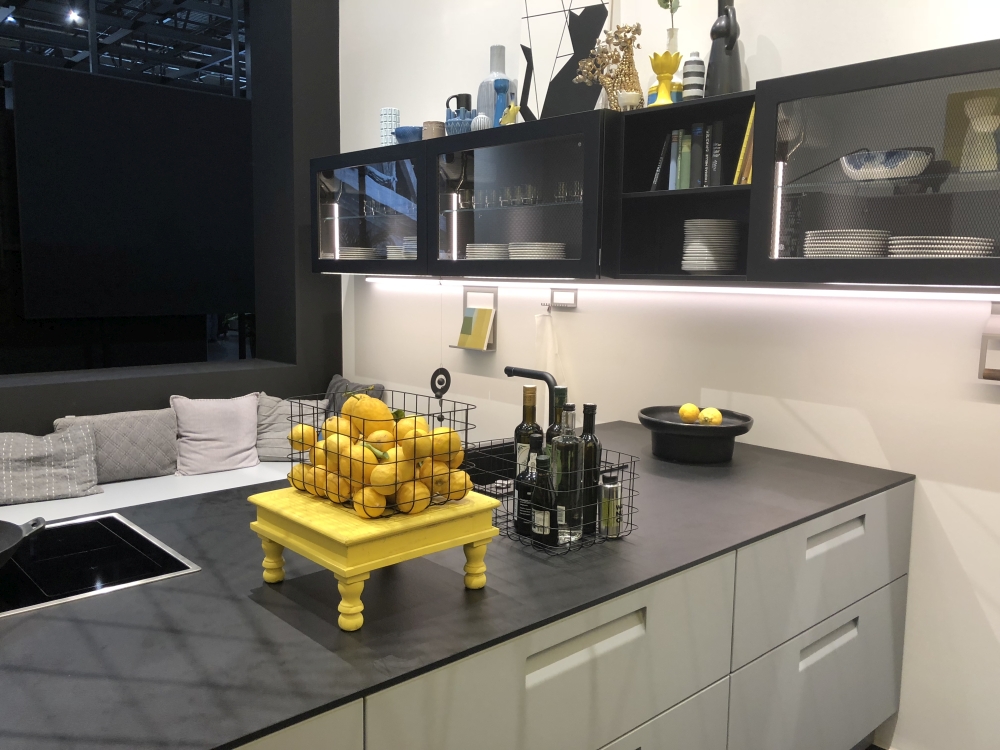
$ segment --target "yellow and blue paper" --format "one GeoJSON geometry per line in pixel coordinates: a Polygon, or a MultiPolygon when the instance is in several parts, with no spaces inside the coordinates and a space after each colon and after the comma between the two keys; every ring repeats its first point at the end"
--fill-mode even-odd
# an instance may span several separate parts
{"type": "Polygon", "coordinates": [[[463,322],[457,345],[461,348],[480,350],[486,350],[489,340],[495,310],[490,308],[466,308],[464,313],[463,322]]]}

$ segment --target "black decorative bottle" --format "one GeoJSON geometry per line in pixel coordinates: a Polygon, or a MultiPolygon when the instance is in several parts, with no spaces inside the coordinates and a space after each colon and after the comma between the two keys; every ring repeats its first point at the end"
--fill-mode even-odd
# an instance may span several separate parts
{"type": "Polygon", "coordinates": [[[559,544],[566,546],[579,541],[583,532],[583,523],[581,503],[581,494],[583,475],[583,442],[575,433],[575,405],[567,403],[563,406],[561,431],[552,439],[551,450],[551,469],[556,502],[559,544]]]}
{"type": "Polygon", "coordinates": [[[551,462],[549,456],[541,452],[536,459],[536,479],[531,501],[532,515],[531,538],[534,545],[555,549],[559,546],[558,534],[557,513],[550,469],[551,462]]]}
{"type": "Polygon", "coordinates": [[[583,534],[596,534],[601,498],[601,472],[602,446],[595,433],[596,417],[596,404],[589,403],[583,405],[583,429],[580,437],[583,453],[583,482],[581,502],[583,517],[583,534]]]}
{"type": "Polygon", "coordinates": [[[517,468],[515,476],[521,474],[528,465],[531,437],[535,433],[541,434],[542,430],[536,421],[537,387],[532,385],[525,385],[523,389],[523,412],[522,421],[515,429],[514,437],[517,468]]]}
{"type": "Polygon", "coordinates": [[[713,40],[706,74],[705,95],[710,96],[738,92],[743,90],[741,53],[738,44],[740,28],[737,22],[734,0],[718,0],[718,17],[711,28],[710,35],[713,40]]]}
{"type": "Polygon", "coordinates": [[[516,476],[515,485],[514,531],[518,534],[527,538],[531,534],[532,502],[532,494],[537,481],[536,460],[542,448],[543,437],[540,431],[530,436],[527,466],[516,476]]]}
{"type": "Polygon", "coordinates": [[[568,388],[564,386],[555,386],[553,389],[554,417],[553,421],[547,428],[545,446],[551,446],[553,440],[560,432],[562,428],[562,415],[563,409],[568,397],[568,388]]]}

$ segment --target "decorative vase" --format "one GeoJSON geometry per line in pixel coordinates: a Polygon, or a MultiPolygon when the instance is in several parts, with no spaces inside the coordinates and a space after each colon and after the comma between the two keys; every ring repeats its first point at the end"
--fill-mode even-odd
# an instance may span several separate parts
{"type": "Polygon", "coordinates": [[[676,54],[679,50],[678,33],[680,29],[672,27],[667,30],[668,37],[667,52],[671,54],[676,54]]]}
{"type": "MultiPolygon", "coordinates": [[[[496,109],[497,95],[494,86],[496,79],[503,79],[508,82],[507,93],[507,103],[516,102],[517,86],[517,79],[510,79],[505,72],[505,47],[501,45],[492,45],[490,49],[490,74],[480,83],[477,96],[477,112],[481,115],[486,115],[491,123],[496,121],[496,109]]],[[[506,107],[501,107],[501,114],[506,107]]]]}
{"type": "Polygon", "coordinates": [[[699,58],[699,52],[691,52],[683,68],[683,100],[701,98],[705,97],[706,69],[705,62],[699,58]]]}
{"type": "Polygon", "coordinates": [[[605,86],[609,106],[612,110],[621,111],[617,96],[618,92],[637,92],[640,96],[640,103],[642,99],[642,90],[634,60],[634,50],[633,41],[621,48],[622,59],[605,86]]]}
{"type": "Polygon", "coordinates": [[[736,12],[733,4],[735,0],[718,0],[718,17],[712,26],[710,34],[713,40],[709,60],[704,95],[709,96],[738,92],[743,90],[741,54],[737,43],[740,31],[736,18],[736,12]]]}
{"type": "Polygon", "coordinates": [[[995,114],[998,98],[994,96],[984,96],[970,99],[965,102],[964,109],[969,119],[969,126],[963,144],[963,149],[959,171],[966,172],[994,171],[998,169],[998,160],[997,143],[995,135],[1000,125],[1000,115],[995,114]]]}
{"type": "Polygon", "coordinates": [[[488,116],[480,113],[475,116],[471,123],[471,131],[478,131],[488,129],[492,127],[492,122],[488,116]]]}
{"type": "Polygon", "coordinates": [[[664,106],[672,103],[671,90],[674,76],[679,66],[682,55],[678,52],[672,53],[668,52],[661,55],[654,52],[650,59],[652,68],[657,77],[658,84],[655,97],[650,106],[664,106]]]}

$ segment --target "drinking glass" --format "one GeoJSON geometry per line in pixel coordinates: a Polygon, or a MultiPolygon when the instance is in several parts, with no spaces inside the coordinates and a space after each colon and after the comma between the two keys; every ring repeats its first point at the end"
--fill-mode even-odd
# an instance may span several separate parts
{"type": "Polygon", "coordinates": [[[573,186],[572,200],[578,202],[583,200],[583,195],[582,186],[580,181],[574,181],[573,186]]]}
{"type": "Polygon", "coordinates": [[[565,202],[567,199],[566,182],[558,182],[555,192],[554,197],[555,202],[560,203],[565,202]]]}
{"type": "Polygon", "coordinates": [[[522,200],[522,205],[533,205],[537,203],[537,188],[531,184],[526,184],[523,189],[522,200]]]}

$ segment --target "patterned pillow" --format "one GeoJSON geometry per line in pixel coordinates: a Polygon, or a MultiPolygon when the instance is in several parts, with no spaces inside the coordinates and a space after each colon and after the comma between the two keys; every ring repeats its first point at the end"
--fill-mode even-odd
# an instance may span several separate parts
{"type": "Polygon", "coordinates": [[[100,483],[169,475],[176,471],[176,418],[172,408],[157,410],[133,411],[81,417],[70,416],[54,421],[55,431],[61,431],[76,425],[89,424],[93,430],[96,447],[97,476],[100,483]]]}
{"type": "Polygon", "coordinates": [[[258,392],[232,399],[190,399],[177,395],[170,396],[170,402],[177,419],[177,475],[190,476],[251,467],[259,463],[256,447],[258,392]]]}
{"type": "Polygon", "coordinates": [[[39,437],[18,433],[0,433],[0,506],[89,495],[104,492],[97,486],[96,453],[94,436],[90,425],[77,425],[43,437],[39,437]]]}

